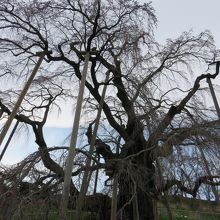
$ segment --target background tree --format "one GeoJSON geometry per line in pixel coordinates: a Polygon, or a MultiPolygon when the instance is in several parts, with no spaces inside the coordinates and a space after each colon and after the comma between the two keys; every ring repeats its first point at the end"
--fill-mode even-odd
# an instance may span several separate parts
{"type": "MultiPolygon", "coordinates": [[[[157,22],[153,7],[150,3],[141,4],[133,0],[95,1],[72,1],[68,0],[56,1],[25,1],[3,0],[0,9],[0,31],[1,81],[15,80],[22,83],[35,61],[35,52],[52,50],[54,54],[48,54],[45,59],[48,63],[41,68],[41,74],[35,81],[16,117],[21,122],[32,127],[39,148],[38,152],[44,166],[49,172],[47,182],[62,183],[64,173],[62,159],[57,161],[53,158],[45,140],[43,129],[49,113],[63,108],[59,104],[59,99],[63,99],[73,101],[81,75],[85,51],[89,52],[96,50],[96,54],[90,57],[89,76],[86,82],[86,102],[85,107],[89,122],[93,122],[95,115],[90,113],[97,109],[97,105],[101,97],[101,90],[107,71],[111,74],[108,84],[108,94],[103,105],[102,125],[96,141],[96,152],[101,158],[101,162],[97,161],[95,155],[93,159],[96,163],[90,169],[104,169],[110,180],[114,175],[118,175],[118,217],[125,219],[136,219],[138,214],[140,219],[154,219],[153,206],[153,199],[158,199],[166,191],[182,191],[196,197],[202,183],[210,185],[217,185],[219,176],[218,168],[211,170],[211,162],[208,156],[207,162],[210,169],[210,174],[203,173],[202,160],[197,169],[192,165],[197,158],[201,158],[199,151],[200,147],[207,153],[212,150],[218,156],[218,129],[219,121],[213,113],[213,109],[207,108],[203,101],[202,91],[206,89],[202,84],[208,78],[215,78],[217,74],[206,74],[192,75],[199,71],[196,66],[202,66],[208,60],[212,59],[217,54],[211,34],[207,31],[194,36],[192,32],[185,32],[175,40],[168,39],[165,45],[158,44],[154,38],[154,29],[157,22]],[[156,182],[158,168],[155,164],[158,159],[162,167],[166,165],[166,170],[161,169],[166,177],[162,183],[156,182]],[[116,154],[116,145],[119,145],[119,154],[116,154]]],[[[6,86],[2,89],[0,105],[5,114],[10,114],[18,89],[15,84],[13,89],[6,86]]],[[[79,175],[84,169],[82,160],[76,161],[76,168],[73,172],[73,176],[79,175]]],[[[74,204],[78,191],[73,178],[71,186],[71,200],[74,204]]],[[[90,144],[92,132],[92,123],[87,129],[87,139],[90,144]]],[[[77,149],[80,154],[87,155],[85,150],[77,149]]]]}

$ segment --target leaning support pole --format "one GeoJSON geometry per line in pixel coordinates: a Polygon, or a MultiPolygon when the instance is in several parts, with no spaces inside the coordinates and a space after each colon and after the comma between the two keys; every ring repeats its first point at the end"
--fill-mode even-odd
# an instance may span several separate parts
{"type": "MultiPolygon", "coordinates": [[[[111,209],[111,220],[117,220],[117,193],[119,177],[119,173],[116,172],[113,176],[113,181],[112,192],[111,209]]],[[[121,137],[119,136],[116,147],[116,153],[117,157],[119,156],[119,152],[120,146],[121,137]]],[[[139,220],[138,218],[137,220],[139,220]]],[[[138,212],[137,213],[138,215],[138,212]]]]}
{"type": "MultiPolygon", "coordinates": [[[[95,173],[95,179],[94,186],[93,195],[95,195],[97,191],[98,178],[99,174],[99,170],[98,167],[95,173]]],[[[98,154],[98,162],[100,162],[100,157],[98,154]]]]}
{"type": "MultiPolygon", "coordinates": [[[[210,91],[215,107],[219,120],[220,118],[220,110],[218,102],[213,86],[210,78],[207,78],[207,82],[209,86],[210,91]]],[[[211,172],[210,172],[206,158],[204,153],[203,150],[199,144],[199,148],[203,161],[207,174],[211,176],[211,172]]],[[[215,195],[216,202],[219,203],[219,198],[218,191],[216,187],[212,185],[211,187],[214,195],[215,195]]],[[[219,72],[219,62],[217,62],[216,65],[216,74],[220,73],[219,72]]]]}
{"type": "Polygon", "coordinates": [[[77,140],[78,131],[80,118],[84,91],[89,61],[90,57],[90,53],[86,51],[85,57],[85,61],[83,69],[82,75],[79,92],[77,102],[76,108],[73,125],[71,137],[69,150],[68,157],[66,161],[66,165],[64,175],[64,182],[62,196],[60,203],[59,218],[61,220],[66,220],[66,214],[69,198],[70,187],[71,181],[72,172],[75,155],[75,152],[77,140]]]}
{"type": "Polygon", "coordinates": [[[4,111],[0,108],[0,120],[2,116],[3,115],[4,111]]]}
{"type": "Polygon", "coordinates": [[[38,61],[35,66],[32,73],[31,74],[22,91],[9,117],[4,126],[0,135],[0,145],[1,145],[13,120],[16,115],[23,100],[34,78],[44,58],[44,56],[48,53],[44,52],[39,52],[35,54],[39,56],[40,56],[38,61]]]}
{"type": "Polygon", "coordinates": [[[118,177],[117,172],[114,176],[113,183],[112,194],[111,209],[111,220],[117,220],[117,193],[118,181],[118,177]]]}
{"type": "MultiPolygon", "coordinates": [[[[201,145],[203,143],[200,143],[199,138],[198,140],[198,136],[196,139],[197,139],[198,148],[200,152],[203,164],[204,164],[204,167],[206,172],[209,176],[213,176],[211,174],[211,172],[209,168],[208,162],[205,156],[205,154],[201,145]]],[[[218,188],[217,188],[213,185],[211,185],[211,188],[215,197],[215,201],[218,205],[219,201],[218,188]]]]}
{"type": "Polygon", "coordinates": [[[216,66],[216,71],[214,75],[209,75],[211,76],[207,78],[207,83],[208,83],[212,98],[213,98],[213,100],[216,110],[219,120],[220,118],[220,109],[218,103],[217,98],[215,94],[214,90],[211,80],[212,77],[213,79],[217,76],[218,76],[220,68],[220,61],[215,61],[217,62],[214,62],[208,65],[212,65],[215,64],[216,66]]]}
{"type": "Polygon", "coordinates": [[[83,177],[81,188],[79,196],[77,200],[76,213],[76,218],[77,220],[81,220],[82,218],[82,209],[84,201],[84,198],[86,194],[88,187],[91,175],[90,176],[89,168],[91,165],[91,160],[94,149],[96,138],[97,133],[102,110],[105,96],[107,88],[107,83],[109,79],[109,72],[107,72],[105,83],[102,93],[101,100],[100,98],[99,106],[95,123],[94,130],[92,136],[89,150],[88,155],[89,155],[86,161],[86,168],[83,177]]]}
{"type": "Polygon", "coordinates": [[[18,119],[8,139],[5,145],[5,146],[2,151],[0,157],[0,163],[8,147],[8,145],[9,145],[12,138],[16,130],[19,123],[18,119]]]}
{"type": "Polygon", "coordinates": [[[220,118],[220,110],[216,95],[215,94],[213,86],[210,78],[207,78],[207,82],[209,86],[209,87],[212,97],[216,110],[219,120],[220,118]]]}
{"type": "MultiPolygon", "coordinates": [[[[169,220],[173,220],[172,209],[171,211],[170,205],[168,199],[168,195],[166,191],[164,191],[164,201],[167,211],[169,220]]],[[[163,178],[161,166],[159,161],[156,157],[156,165],[158,169],[158,174],[160,179],[161,185],[164,185],[164,180],[163,178]]]]}

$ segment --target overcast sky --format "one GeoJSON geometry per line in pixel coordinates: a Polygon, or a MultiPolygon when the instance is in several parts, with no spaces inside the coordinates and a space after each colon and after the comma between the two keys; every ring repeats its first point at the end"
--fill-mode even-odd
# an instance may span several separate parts
{"type": "MultiPolygon", "coordinates": [[[[216,42],[217,48],[220,48],[220,27],[219,23],[220,11],[220,0],[208,0],[210,1],[202,0],[152,0],[152,4],[155,9],[158,20],[158,26],[156,30],[156,37],[160,43],[164,43],[167,38],[175,38],[179,36],[183,31],[187,31],[193,29],[196,34],[207,29],[212,32],[216,42]]],[[[59,117],[52,115],[49,120],[47,124],[51,128],[46,129],[48,145],[57,145],[61,143],[63,138],[64,138],[69,134],[72,124],[73,116],[71,120],[68,116],[73,114],[72,105],[66,103],[65,111],[59,117]],[[62,127],[67,127],[67,129],[63,128],[54,128],[59,126],[62,127]]],[[[16,147],[14,140],[11,145],[3,160],[3,162],[7,164],[11,164],[16,162],[25,157],[26,155],[34,150],[37,150],[37,146],[34,143],[34,138],[31,134],[25,142],[21,141],[16,147]]]]}
{"type": "Polygon", "coordinates": [[[216,43],[217,48],[220,48],[220,0],[208,0],[210,1],[204,0],[152,0],[152,5],[154,6],[158,20],[158,27],[156,32],[156,36],[159,41],[164,42],[166,38],[174,38],[181,34],[184,31],[190,30],[192,28],[196,34],[207,29],[211,31],[214,36],[216,43]]]}

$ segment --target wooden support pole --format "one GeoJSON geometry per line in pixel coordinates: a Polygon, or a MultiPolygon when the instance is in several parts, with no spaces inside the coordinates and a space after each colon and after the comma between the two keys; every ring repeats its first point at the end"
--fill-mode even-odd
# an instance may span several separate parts
{"type": "MultiPolygon", "coordinates": [[[[173,220],[172,209],[171,211],[170,205],[168,199],[168,195],[166,191],[164,191],[164,200],[168,215],[168,219],[171,220],[173,220]]],[[[162,171],[159,160],[158,159],[157,157],[156,159],[156,165],[158,169],[158,172],[161,184],[164,185],[164,181],[162,173],[162,171]]]]}
{"type": "MultiPolygon", "coordinates": [[[[201,145],[202,145],[201,140],[200,142],[198,137],[196,138],[197,142],[198,148],[201,154],[202,159],[206,173],[208,174],[206,175],[212,176],[211,173],[210,169],[209,168],[208,162],[206,158],[201,145]]],[[[215,202],[218,203],[219,203],[219,195],[217,187],[213,185],[211,185],[211,188],[215,197],[215,202]]]]}
{"type": "Polygon", "coordinates": [[[133,193],[135,194],[134,197],[133,202],[132,200],[133,212],[133,219],[137,220],[141,219],[139,217],[140,215],[139,214],[138,199],[137,193],[134,189],[133,193]]]}
{"type": "MultiPolygon", "coordinates": [[[[119,173],[115,173],[113,176],[113,185],[112,192],[111,209],[111,220],[117,220],[117,191],[118,187],[119,173]]],[[[116,147],[116,153],[117,157],[119,156],[119,152],[121,139],[121,136],[119,136],[116,147]]]]}
{"type": "Polygon", "coordinates": [[[96,118],[94,129],[92,136],[92,137],[88,154],[89,155],[86,161],[86,168],[83,177],[81,188],[79,196],[77,200],[76,214],[76,218],[77,220],[81,220],[82,218],[82,209],[84,201],[85,196],[87,191],[90,180],[91,175],[89,175],[89,168],[91,165],[91,160],[94,149],[97,133],[102,110],[105,96],[107,88],[107,83],[109,79],[109,75],[110,75],[109,71],[108,71],[106,76],[105,83],[102,93],[101,100],[100,98],[99,106],[96,118]]]}
{"type": "Polygon", "coordinates": [[[8,139],[5,145],[5,146],[2,151],[0,157],[0,163],[8,147],[8,145],[9,145],[12,138],[16,130],[19,123],[18,119],[8,139]]]}
{"type": "Polygon", "coordinates": [[[80,118],[82,106],[84,90],[85,86],[86,78],[88,70],[88,66],[90,57],[90,53],[86,51],[85,57],[85,61],[83,69],[81,81],[78,96],[76,108],[73,125],[71,137],[69,150],[65,168],[64,177],[64,182],[61,200],[60,202],[59,219],[62,220],[66,220],[66,214],[69,198],[70,187],[71,181],[72,171],[74,162],[76,145],[77,141],[78,131],[80,118]]]}
{"type": "Polygon", "coordinates": [[[157,220],[159,220],[158,207],[156,198],[155,200],[154,198],[153,203],[154,215],[154,219],[157,220]]]}
{"type": "Polygon", "coordinates": [[[0,111],[0,120],[4,112],[1,108],[0,111]]]}
{"type": "Polygon", "coordinates": [[[118,174],[114,175],[113,180],[112,197],[111,206],[111,220],[117,220],[117,196],[118,180],[118,175],[116,175],[118,174]]]}
{"type": "MultiPolygon", "coordinates": [[[[219,120],[220,118],[220,110],[218,102],[213,86],[210,78],[207,78],[207,82],[209,86],[210,91],[215,107],[219,120]]],[[[198,147],[201,154],[202,158],[205,168],[206,171],[209,176],[211,176],[211,173],[209,168],[208,163],[206,159],[205,155],[202,148],[199,143],[199,140],[198,143],[199,147],[198,147]]],[[[219,195],[218,191],[216,187],[212,185],[211,187],[214,195],[215,195],[216,204],[217,203],[219,203],[219,195]]],[[[216,73],[218,76],[219,70],[219,62],[220,61],[216,62],[216,73]]]]}
{"type": "Polygon", "coordinates": [[[39,52],[35,55],[39,55],[40,56],[38,61],[35,66],[22,91],[15,105],[4,126],[0,135],[0,145],[1,145],[13,120],[16,115],[23,100],[34,78],[43,60],[45,55],[46,55],[46,52],[39,52]]]}
{"type": "MultiPolygon", "coordinates": [[[[99,169],[97,169],[95,173],[95,178],[94,187],[93,194],[96,194],[97,190],[98,178],[99,173],[99,169]]],[[[100,157],[98,154],[98,162],[100,162],[100,157]]]]}
{"type": "Polygon", "coordinates": [[[215,94],[213,86],[210,78],[207,78],[207,82],[209,86],[209,87],[212,97],[216,110],[219,120],[220,118],[220,109],[218,103],[217,98],[215,94]]]}

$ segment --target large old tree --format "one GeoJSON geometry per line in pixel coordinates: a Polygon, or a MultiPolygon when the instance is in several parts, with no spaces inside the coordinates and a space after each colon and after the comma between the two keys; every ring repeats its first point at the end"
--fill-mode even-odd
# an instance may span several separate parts
{"type": "MultiPolygon", "coordinates": [[[[35,185],[36,190],[55,187],[59,191],[58,185],[62,183],[64,174],[63,159],[58,158],[59,152],[52,157],[52,152],[67,149],[63,147],[49,148],[45,140],[43,129],[49,115],[58,109],[62,110],[61,99],[71,102],[75,102],[79,81],[81,77],[86,52],[93,52],[90,58],[88,77],[86,82],[84,119],[91,123],[86,128],[86,142],[90,143],[93,130],[93,123],[104,83],[106,74],[110,72],[110,78],[107,83],[108,89],[104,104],[100,130],[97,137],[92,170],[103,169],[110,180],[114,177],[118,176],[118,219],[133,219],[148,220],[154,219],[153,200],[161,199],[167,193],[183,192],[195,197],[201,188],[201,184],[216,185],[218,176],[217,165],[211,169],[212,160],[206,156],[208,152],[215,159],[219,155],[218,146],[219,140],[218,131],[219,123],[212,108],[208,109],[203,101],[202,91],[207,86],[203,83],[208,78],[215,78],[218,72],[218,68],[211,74],[200,73],[199,66],[205,69],[203,64],[215,57],[216,52],[212,36],[207,30],[195,36],[190,32],[186,32],[176,39],[167,41],[165,45],[160,45],[155,41],[154,32],[157,22],[154,10],[150,3],[142,4],[133,0],[71,0],[31,1],[1,0],[0,11],[0,50],[1,62],[0,79],[2,83],[16,80],[17,85],[4,85],[0,91],[0,105],[4,117],[10,114],[19,91],[19,84],[23,83],[37,61],[36,52],[52,50],[53,54],[47,54],[40,71],[18,113],[15,118],[33,130],[39,150],[24,161],[15,168],[20,170],[19,177],[17,171],[12,175],[10,170],[1,171],[1,178],[13,182],[19,181],[24,184],[24,177],[28,175],[32,176],[31,186],[35,185]],[[41,160],[47,171],[42,172],[33,166],[41,160]],[[97,155],[102,159],[97,162],[97,155]],[[196,162],[201,165],[195,167],[196,162]]],[[[86,149],[77,149],[77,154],[73,177],[78,175],[84,170],[83,161],[86,155],[86,149]]],[[[71,195],[78,196],[78,188],[72,178],[71,195]]],[[[218,201],[217,189],[213,187],[213,191],[218,201]]],[[[73,204],[76,197],[71,197],[73,204]]]]}

